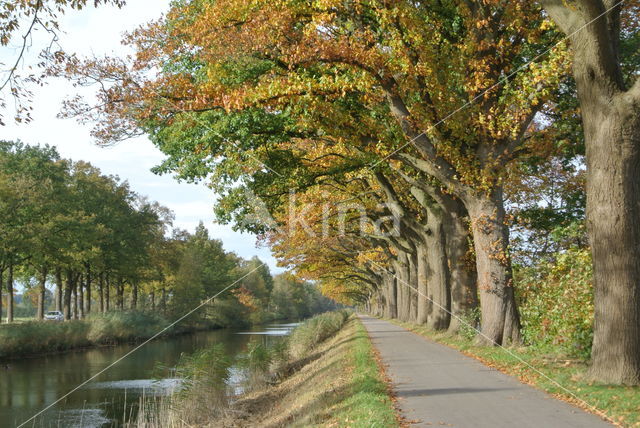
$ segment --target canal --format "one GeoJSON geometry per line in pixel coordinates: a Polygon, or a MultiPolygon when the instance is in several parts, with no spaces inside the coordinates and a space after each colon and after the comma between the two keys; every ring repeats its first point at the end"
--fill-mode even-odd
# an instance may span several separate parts
{"type": "MultiPolygon", "coordinates": [[[[166,338],[149,343],[55,405],[25,426],[34,427],[118,427],[135,418],[140,400],[142,396],[170,395],[180,384],[180,380],[171,376],[172,369],[183,356],[222,342],[229,357],[236,358],[244,352],[251,341],[260,341],[269,347],[280,342],[297,324],[272,324],[245,330],[222,329],[166,338]]],[[[16,427],[41,411],[97,373],[132,350],[136,345],[122,345],[114,347],[103,347],[66,353],[12,361],[6,366],[0,366],[0,427],[16,427]]],[[[239,384],[241,380],[241,371],[232,369],[231,383],[239,384]]]]}

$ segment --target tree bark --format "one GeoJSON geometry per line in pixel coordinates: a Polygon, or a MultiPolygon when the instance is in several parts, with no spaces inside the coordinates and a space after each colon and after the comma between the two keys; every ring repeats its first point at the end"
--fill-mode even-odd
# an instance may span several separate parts
{"type": "Polygon", "coordinates": [[[387,299],[388,305],[387,314],[388,318],[394,319],[397,318],[397,293],[396,280],[394,275],[390,273],[384,273],[385,282],[385,286],[387,290],[387,299]]]}
{"type": "Polygon", "coordinates": [[[43,267],[40,273],[40,279],[38,296],[37,319],[40,320],[44,320],[45,307],[46,287],[46,281],[48,273],[48,269],[45,267],[43,267]]]}
{"type": "Polygon", "coordinates": [[[107,274],[105,280],[105,311],[108,312],[110,311],[110,278],[109,274],[107,274]]]}
{"type": "Polygon", "coordinates": [[[3,315],[3,297],[4,277],[4,269],[0,268],[0,324],[2,323],[3,315]]]}
{"type": "Polygon", "coordinates": [[[78,290],[79,274],[74,280],[73,284],[72,285],[72,293],[73,297],[72,301],[73,305],[73,319],[75,320],[79,319],[79,313],[78,294],[78,290]]]}
{"type": "Polygon", "coordinates": [[[116,294],[117,306],[118,310],[123,311],[124,309],[124,283],[122,278],[118,278],[116,286],[116,290],[117,296],[116,294]]]}
{"type": "Polygon", "coordinates": [[[457,333],[463,320],[467,319],[478,306],[478,300],[476,268],[470,260],[470,240],[467,211],[461,201],[447,196],[444,202],[447,207],[444,212],[447,218],[443,223],[445,228],[446,248],[449,270],[451,309],[451,318],[448,332],[457,333]]]}
{"type": "Polygon", "coordinates": [[[104,298],[104,274],[102,271],[99,276],[98,285],[99,301],[100,313],[104,313],[105,311],[104,298]]]}
{"type": "Polygon", "coordinates": [[[84,285],[85,278],[82,274],[79,279],[78,283],[76,287],[76,298],[75,303],[77,307],[77,319],[84,319],[85,315],[84,285]]]}
{"type": "Polygon", "coordinates": [[[407,256],[404,252],[399,252],[396,264],[397,285],[398,293],[398,317],[401,321],[408,322],[410,319],[409,313],[410,301],[410,294],[409,290],[410,284],[407,256]]]}
{"type": "Polygon", "coordinates": [[[435,207],[428,209],[428,232],[424,237],[425,243],[427,247],[426,255],[427,281],[427,325],[430,329],[437,330],[443,330],[449,328],[450,316],[450,298],[449,275],[446,251],[445,250],[445,238],[441,212],[436,212],[435,207]]]}
{"type": "Polygon", "coordinates": [[[14,322],[14,310],[13,287],[13,265],[11,262],[8,267],[7,290],[7,324],[14,322]]]}
{"type": "Polygon", "coordinates": [[[150,293],[150,298],[151,308],[153,312],[155,312],[156,308],[155,290],[152,290],[150,293]]]}
{"type": "Polygon", "coordinates": [[[56,288],[55,295],[55,311],[63,311],[63,303],[62,305],[63,297],[63,287],[62,272],[61,268],[57,267],[55,273],[56,288]]]}
{"type": "Polygon", "coordinates": [[[64,307],[63,311],[65,320],[70,320],[72,317],[72,311],[71,304],[72,298],[73,278],[74,274],[72,270],[68,269],[66,272],[66,280],[64,292],[64,307]]]}
{"type": "Polygon", "coordinates": [[[417,277],[418,297],[417,316],[416,323],[420,325],[426,325],[428,320],[428,315],[429,306],[428,295],[429,291],[428,288],[430,269],[427,260],[427,253],[433,249],[427,247],[427,242],[417,244],[417,277]]]}
{"type": "Polygon", "coordinates": [[[408,254],[407,257],[408,262],[409,282],[410,286],[408,287],[409,293],[409,321],[415,323],[417,319],[418,294],[417,292],[418,282],[417,259],[415,254],[408,254]]]}
{"type": "Polygon", "coordinates": [[[137,282],[132,283],[131,302],[131,307],[132,311],[137,309],[138,297],[138,286],[137,282]]]}
{"type": "Polygon", "coordinates": [[[85,306],[85,315],[87,315],[91,313],[91,294],[92,280],[92,276],[90,266],[87,266],[85,275],[86,277],[85,285],[86,289],[85,296],[86,301],[85,306]]]}
{"type": "Polygon", "coordinates": [[[591,374],[601,382],[634,385],[640,384],[640,258],[638,252],[640,235],[640,109],[633,110],[624,106],[620,99],[601,99],[595,94],[584,94],[593,89],[586,87],[586,81],[578,85],[581,92],[582,108],[587,149],[587,227],[593,254],[595,307],[594,332],[591,374]]]}
{"type": "Polygon", "coordinates": [[[574,59],[573,72],[576,81],[582,116],[585,139],[587,166],[587,228],[593,255],[595,311],[591,375],[601,382],[634,385],[640,384],[640,259],[637,254],[640,238],[640,81],[637,77],[630,89],[625,86],[620,59],[620,11],[627,4],[614,6],[613,0],[584,0],[577,2],[577,8],[570,8],[559,0],[541,0],[543,5],[552,18],[566,34],[570,34],[574,59]]]}
{"type": "Polygon", "coordinates": [[[508,254],[509,232],[505,222],[505,213],[502,192],[500,188],[496,187],[490,196],[478,195],[466,201],[471,221],[476,254],[476,263],[481,311],[481,335],[477,338],[480,342],[493,345],[500,345],[521,342],[520,325],[513,288],[510,258],[508,254]]]}

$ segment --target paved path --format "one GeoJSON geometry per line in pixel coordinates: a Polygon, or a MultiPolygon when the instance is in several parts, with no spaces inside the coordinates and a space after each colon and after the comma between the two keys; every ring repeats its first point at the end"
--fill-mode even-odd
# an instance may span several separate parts
{"type": "Polygon", "coordinates": [[[577,427],[584,428],[612,426],[599,418],[565,402],[556,399],[513,378],[487,366],[450,348],[428,340],[386,321],[362,316],[362,320],[382,358],[393,384],[402,414],[416,426],[443,426],[479,428],[485,427],[492,428],[505,427],[526,428],[577,427]]]}

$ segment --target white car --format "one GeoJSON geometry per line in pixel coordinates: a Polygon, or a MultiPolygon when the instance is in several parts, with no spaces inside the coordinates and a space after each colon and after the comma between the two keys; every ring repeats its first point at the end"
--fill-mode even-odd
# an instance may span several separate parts
{"type": "Polygon", "coordinates": [[[62,321],[64,320],[64,316],[62,312],[58,311],[49,311],[51,312],[47,312],[44,316],[44,319],[50,321],[62,321]]]}

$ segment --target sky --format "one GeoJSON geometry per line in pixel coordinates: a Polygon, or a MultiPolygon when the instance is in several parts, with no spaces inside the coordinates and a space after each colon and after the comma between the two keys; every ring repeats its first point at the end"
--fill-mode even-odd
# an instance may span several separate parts
{"type": "MultiPolygon", "coordinates": [[[[48,144],[56,147],[64,158],[89,161],[107,174],[116,175],[129,182],[133,190],[172,209],[175,214],[174,226],[193,232],[199,221],[203,221],[211,236],[223,241],[225,249],[246,258],[257,256],[267,264],[273,272],[281,271],[268,248],[256,248],[256,236],[234,232],[230,226],[215,224],[213,214],[215,194],[203,184],[180,183],[170,176],[157,176],[149,170],[161,162],[163,155],[146,137],[135,138],[107,148],[97,146],[90,135],[91,124],[82,125],[71,119],[60,119],[56,117],[61,108],[61,101],[79,92],[70,83],[61,79],[57,79],[40,88],[33,88],[33,122],[23,125],[10,122],[11,111],[6,111],[7,125],[0,128],[0,138],[7,140],[19,140],[28,144],[48,144]]],[[[81,11],[69,11],[61,20],[62,32],[59,43],[65,51],[87,56],[92,55],[124,55],[130,51],[119,43],[123,33],[134,29],[146,22],[160,17],[169,8],[169,0],[128,0],[128,4],[121,9],[111,6],[103,6],[96,9],[90,7],[81,11]]],[[[35,54],[45,41],[44,34],[36,34],[31,52],[35,54]]],[[[3,49],[0,55],[11,55],[11,50],[3,49]]]]}

